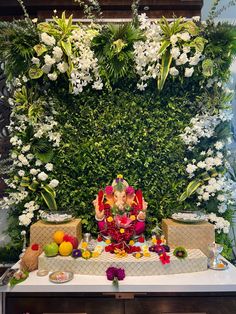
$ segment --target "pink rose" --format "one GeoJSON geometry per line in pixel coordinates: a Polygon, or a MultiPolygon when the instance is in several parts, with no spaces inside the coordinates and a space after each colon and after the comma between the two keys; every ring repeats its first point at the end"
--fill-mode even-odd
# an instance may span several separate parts
{"type": "Polygon", "coordinates": [[[105,194],[108,195],[114,194],[113,193],[114,191],[112,186],[106,186],[105,189],[105,194]]]}
{"type": "Polygon", "coordinates": [[[130,195],[130,194],[134,194],[135,192],[134,188],[132,186],[128,186],[126,189],[126,193],[130,195]]]}

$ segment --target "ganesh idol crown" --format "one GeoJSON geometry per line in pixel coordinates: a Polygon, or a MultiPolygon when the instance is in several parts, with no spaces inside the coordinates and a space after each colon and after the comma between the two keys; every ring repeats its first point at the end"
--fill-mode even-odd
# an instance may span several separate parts
{"type": "Polygon", "coordinates": [[[132,186],[129,186],[128,182],[124,180],[122,175],[118,175],[117,177],[110,186],[106,186],[104,190],[100,190],[96,198],[93,202],[95,209],[95,219],[97,220],[99,232],[102,237],[111,240],[111,244],[105,249],[112,253],[117,249],[124,250],[128,253],[133,253],[135,246],[129,246],[130,241],[134,240],[142,234],[145,230],[145,221],[146,217],[147,203],[144,199],[140,189],[136,191],[132,186]]]}

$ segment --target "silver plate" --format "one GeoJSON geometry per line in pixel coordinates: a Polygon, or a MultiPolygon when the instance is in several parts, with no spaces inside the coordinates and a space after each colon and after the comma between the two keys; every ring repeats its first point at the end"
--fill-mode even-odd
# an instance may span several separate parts
{"type": "Polygon", "coordinates": [[[227,262],[222,259],[220,259],[220,261],[221,263],[216,266],[210,265],[210,263],[208,267],[211,269],[216,270],[224,270],[228,269],[229,266],[227,262]],[[218,265],[223,265],[219,267],[218,265]]]}
{"type": "Polygon", "coordinates": [[[56,271],[52,273],[49,276],[49,280],[54,283],[61,284],[59,283],[64,283],[72,280],[74,276],[75,275],[71,272],[65,271],[56,271]]]}

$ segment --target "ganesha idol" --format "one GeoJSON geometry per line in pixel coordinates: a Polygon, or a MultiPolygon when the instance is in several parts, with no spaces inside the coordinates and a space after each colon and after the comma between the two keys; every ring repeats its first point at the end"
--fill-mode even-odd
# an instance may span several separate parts
{"type": "Polygon", "coordinates": [[[133,187],[131,186],[124,180],[122,175],[118,175],[116,179],[113,181],[111,186],[106,186],[104,190],[100,190],[96,198],[93,202],[95,209],[95,217],[98,223],[100,235],[111,240],[111,253],[114,248],[123,249],[129,252],[129,241],[138,237],[145,231],[145,223],[147,204],[142,195],[142,191],[140,190],[135,191],[133,187]]]}

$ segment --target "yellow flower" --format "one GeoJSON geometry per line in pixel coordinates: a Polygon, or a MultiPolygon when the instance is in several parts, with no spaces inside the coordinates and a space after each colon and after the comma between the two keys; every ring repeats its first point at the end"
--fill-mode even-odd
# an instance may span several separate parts
{"type": "Polygon", "coordinates": [[[138,259],[142,257],[142,254],[138,252],[136,253],[135,254],[135,258],[138,259]]]}
{"type": "Polygon", "coordinates": [[[98,251],[94,251],[93,253],[92,251],[92,256],[93,258],[97,258],[100,254],[98,251]]]}
{"type": "Polygon", "coordinates": [[[150,252],[144,252],[143,255],[145,257],[150,257],[150,255],[151,257],[150,252]]]}
{"type": "Polygon", "coordinates": [[[133,241],[135,240],[130,240],[129,243],[129,245],[133,246],[135,242],[133,241]]]}
{"type": "Polygon", "coordinates": [[[84,259],[88,259],[92,256],[91,255],[90,251],[86,250],[84,251],[83,251],[82,256],[84,259]]]}
{"type": "Polygon", "coordinates": [[[162,244],[166,245],[164,244],[166,244],[166,240],[163,234],[161,237],[161,240],[162,244]]]}
{"type": "Polygon", "coordinates": [[[122,174],[118,174],[117,177],[119,179],[123,179],[123,175],[122,174]]]}
{"type": "Polygon", "coordinates": [[[106,239],[105,243],[108,245],[112,242],[111,241],[110,239],[106,239]]]}
{"type": "Polygon", "coordinates": [[[125,250],[117,249],[115,249],[114,252],[116,256],[116,257],[121,258],[127,256],[127,252],[126,254],[125,250]]]}
{"type": "Polygon", "coordinates": [[[88,243],[86,242],[82,242],[82,246],[81,244],[82,249],[86,249],[88,245],[88,243]]]}
{"type": "Polygon", "coordinates": [[[135,215],[131,215],[130,218],[132,221],[136,220],[136,216],[135,215]]]}
{"type": "Polygon", "coordinates": [[[107,219],[108,222],[112,222],[113,220],[113,219],[110,215],[107,219]]]}
{"type": "Polygon", "coordinates": [[[120,232],[122,235],[125,231],[125,229],[123,228],[122,229],[121,227],[120,232]]]}
{"type": "Polygon", "coordinates": [[[156,238],[152,238],[151,242],[155,245],[157,243],[157,239],[156,238]]]}

